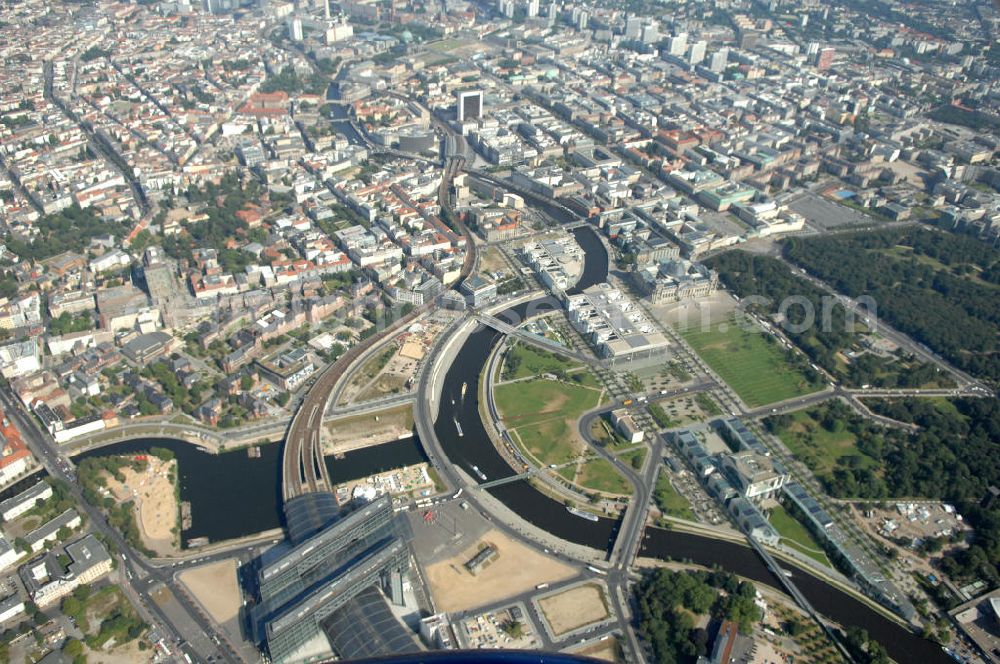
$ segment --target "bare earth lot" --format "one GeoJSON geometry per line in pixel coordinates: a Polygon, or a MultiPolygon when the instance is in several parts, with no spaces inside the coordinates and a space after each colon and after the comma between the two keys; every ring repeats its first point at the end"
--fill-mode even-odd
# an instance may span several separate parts
{"type": "Polygon", "coordinates": [[[235,560],[224,560],[218,562],[207,564],[182,572],[179,576],[180,580],[217,623],[222,624],[236,617],[241,604],[241,595],[237,584],[236,565],[235,560]]]}
{"type": "Polygon", "coordinates": [[[575,654],[594,658],[600,660],[611,662],[617,662],[621,661],[620,652],[620,644],[617,638],[611,638],[593,645],[590,645],[578,650],[570,650],[575,654]]]}
{"type": "Polygon", "coordinates": [[[325,454],[334,454],[395,440],[402,436],[412,433],[414,424],[412,406],[405,405],[378,412],[338,419],[325,424],[321,436],[325,454]]]}
{"type": "Polygon", "coordinates": [[[606,619],[609,615],[602,587],[592,583],[575,587],[559,594],[541,599],[537,601],[554,635],[559,636],[596,622],[606,619]]]}
{"type": "Polygon", "coordinates": [[[136,639],[122,646],[114,648],[110,651],[85,649],[86,661],[90,664],[136,664],[154,661],[154,655],[152,650],[140,651],[138,645],[140,640],[136,639]]]}
{"type": "Polygon", "coordinates": [[[509,538],[493,528],[481,538],[456,556],[431,565],[424,572],[438,611],[461,611],[496,602],[530,590],[539,584],[555,582],[572,577],[575,573],[573,568],[541,554],[509,538]],[[500,555],[474,577],[462,566],[479,550],[482,544],[493,544],[500,555]]]}

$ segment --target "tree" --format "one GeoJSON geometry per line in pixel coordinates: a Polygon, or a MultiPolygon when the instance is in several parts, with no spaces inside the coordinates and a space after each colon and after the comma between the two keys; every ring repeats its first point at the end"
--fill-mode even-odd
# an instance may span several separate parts
{"type": "Polygon", "coordinates": [[[787,634],[793,637],[799,636],[801,634],[808,631],[808,626],[799,620],[794,618],[784,623],[783,628],[787,634]]]}
{"type": "Polygon", "coordinates": [[[93,325],[93,320],[89,315],[72,316],[69,312],[64,312],[59,316],[51,320],[49,324],[49,330],[52,335],[59,336],[70,333],[83,331],[92,329],[93,325]]]}
{"type": "Polygon", "coordinates": [[[160,447],[150,447],[149,454],[163,461],[169,461],[175,458],[174,452],[168,449],[160,447]]]}
{"type": "Polygon", "coordinates": [[[85,602],[89,599],[92,593],[91,589],[89,585],[81,585],[74,589],[73,593],[73,597],[74,597],[81,602],[85,602]]]}
{"type": "Polygon", "coordinates": [[[83,643],[77,639],[71,638],[67,640],[62,649],[62,653],[68,657],[75,658],[83,654],[83,643]]]}
{"type": "Polygon", "coordinates": [[[507,635],[514,639],[522,638],[523,634],[523,627],[522,623],[516,620],[512,620],[503,624],[501,628],[507,635]]]}
{"type": "Polygon", "coordinates": [[[47,615],[33,602],[26,602],[26,611],[31,618],[34,624],[38,626],[45,624],[49,619],[47,615]]]}
{"type": "Polygon", "coordinates": [[[690,640],[694,646],[695,652],[694,654],[700,657],[707,654],[708,638],[708,634],[706,630],[702,628],[697,628],[691,631],[690,640]]]}
{"type": "Polygon", "coordinates": [[[63,613],[71,617],[78,617],[83,609],[83,603],[77,598],[71,595],[65,598],[64,598],[61,604],[61,609],[63,613]]]}
{"type": "Polygon", "coordinates": [[[746,605],[747,597],[752,605],[754,590],[752,584],[742,584],[731,574],[724,572],[677,572],[661,569],[648,574],[636,587],[637,618],[640,636],[650,645],[656,662],[672,662],[694,658],[707,652],[707,635],[694,628],[694,615],[704,614],[710,610],[715,617],[733,620],[741,624],[748,619],[759,618],[759,612],[753,614],[746,605]]]}

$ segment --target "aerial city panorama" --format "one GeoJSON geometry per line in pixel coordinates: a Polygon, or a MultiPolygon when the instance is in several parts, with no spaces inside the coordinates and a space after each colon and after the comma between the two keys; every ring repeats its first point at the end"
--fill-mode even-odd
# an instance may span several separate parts
{"type": "Polygon", "coordinates": [[[931,664],[1000,662],[1000,4],[983,0],[0,0],[0,663],[43,664],[401,662],[695,664],[931,664]]]}

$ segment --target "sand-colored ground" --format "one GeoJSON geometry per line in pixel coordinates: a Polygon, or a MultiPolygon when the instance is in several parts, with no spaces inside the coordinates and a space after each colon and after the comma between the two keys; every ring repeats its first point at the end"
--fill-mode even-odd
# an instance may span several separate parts
{"type": "Polygon", "coordinates": [[[445,325],[441,321],[433,319],[425,319],[401,332],[364,362],[351,379],[340,395],[340,404],[348,404],[354,401],[365,401],[392,394],[402,393],[415,376],[421,360],[445,325]]]}
{"type": "Polygon", "coordinates": [[[123,468],[121,472],[126,481],[120,482],[108,476],[107,487],[119,501],[134,500],[135,512],[142,538],[146,546],[159,554],[166,555],[176,552],[175,539],[172,529],[177,526],[179,509],[173,483],[170,479],[171,471],[176,475],[176,460],[165,461],[149,455],[146,470],[138,473],[129,468],[123,468]]]}
{"type": "Polygon", "coordinates": [[[404,405],[378,412],[337,419],[325,424],[321,435],[325,454],[334,454],[398,439],[401,436],[412,433],[414,424],[412,405],[404,405]]]}
{"type": "Polygon", "coordinates": [[[236,565],[235,560],[225,560],[204,565],[180,573],[179,578],[192,595],[218,624],[222,624],[236,617],[242,602],[237,580],[236,565]]]}
{"type": "Polygon", "coordinates": [[[559,636],[593,623],[606,619],[609,615],[603,589],[596,584],[591,583],[572,588],[566,591],[537,601],[553,634],[559,636]]]}
{"type": "Polygon", "coordinates": [[[510,267],[500,250],[496,246],[492,246],[480,253],[480,258],[479,267],[480,271],[485,273],[501,271],[506,273],[510,271],[510,267]]]}
{"type": "Polygon", "coordinates": [[[653,306],[652,310],[657,319],[671,324],[678,329],[684,329],[690,327],[699,327],[703,329],[710,329],[727,320],[736,307],[737,303],[729,293],[720,290],[711,296],[690,300],[653,306]]]}
{"type": "Polygon", "coordinates": [[[711,418],[697,403],[694,396],[687,395],[661,402],[660,405],[670,418],[674,426],[683,426],[695,422],[701,422],[711,418]]]}
{"type": "Polygon", "coordinates": [[[530,590],[539,584],[557,582],[571,577],[576,573],[573,568],[541,554],[509,538],[495,529],[491,529],[480,539],[457,555],[427,567],[424,572],[438,611],[462,611],[497,602],[530,590]],[[499,554],[494,561],[474,576],[462,566],[485,544],[491,544],[497,548],[499,554]]]}
{"type": "Polygon", "coordinates": [[[153,662],[155,657],[155,651],[150,649],[143,651],[138,648],[139,639],[135,639],[123,645],[115,647],[108,651],[85,648],[86,660],[89,664],[133,664],[153,662]]]}
{"type": "Polygon", "coordinates": [[[585,647],[581,649],[569,651],[575,654],[610,662],[617,662],[621,661],[620,654],[620,644],[617,638],[609,638],[596,644],[585,647]]]}

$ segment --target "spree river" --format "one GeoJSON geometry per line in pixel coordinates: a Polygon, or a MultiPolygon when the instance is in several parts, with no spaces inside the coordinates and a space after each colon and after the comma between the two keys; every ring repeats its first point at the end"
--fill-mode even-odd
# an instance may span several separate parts
{"type": "MultiPolygon", "coordinates": [[[[259,446],[260,456],[252,459],[244,448],[213,455],[192,444],[174,439],[137,439],[94,449],[74,457],[75,462],[87,457],[142,454],[154,446],[172,450],[178,462],[181,500],[191,502],[192,526],[182,533],[185,540],[206,536],[212,542],[241,537],[283,526],[281,487],[282,442],[259,446]]],[[[374,474],[426,461],[421,445],[415,436],[348,452],[339,458],[329,457],[325,459],[332,483],[337,484],[362,478],[374,474]]]]}
{"type": "MultiPolygon", "coordinates": [[[[503,335],[481,325],[471,334],[458,352],[445,376],[435,432],[448,458],[475,477],[474,466],[487,476],[487,481],[517,474],[496,451],[486,432],[479,413],[478,380],[492,351],[503,335]]],[[[784,560],[781,564],[792,573],[793,581],[818,611],[842,624],[861,626],[887,648],[891,657],[900,662],[952,662],[937,645],[916,635],[873,610],[869,606],[784,560]]],[[[613,546],[619,524],[617,520],[601,517],[596,523],[570,514],[562,503],[540,492],[525,480],[491,488],[489,492],[528,522],[566,540],[608,552],[613,546]]],[[[750,547],[698,535],[647,527],[639,555],[666,560],[686,560],[709,567],[716,566],[780,589],[780,584],[750,547]]],[[[574,235],[585,252],[585,267],[574,293],[605,280],[608,272],[608,255],[596,234],[589,226],[574,230],[574,235]]],[[[553,298],[540,298],[496,314],[500,319],[518,321],[559,306],[553,298]]]]}
{"type": "MultiPolygon", "coordinates": [[[[119,443],[82,454],[76,459],[91,456],[140,453],[155,445],[172,450],[178,458],[182,499],[192,504],[192,527],[183,533],[186,539],[205,536],[214,541],[238,537],[281,526],[280,478],[281,444],[263,445],[260,458],[250,458],[244,449],[217,455],[209,454],[188,443],[170,439],[147,439],[119,443]]],[[[517,474],[496,451],[487,434],[479,414],[478,381],[489,356],[502,334],[481,325],[465,341],[445,374],[435,432],[449,460],[476,478],[475,465],[489,481],[517,474]]],[[[785,561],[781,564],[790,571],[797,586],[819,612],[842,624],[861,626],[886,647],[891,657],[900,662],[952,662],[939,647],[887,619],[860,601],[785,561]]],[[[609,552],[618,533],[619,520],[601,517],[596,523],[570,514],[563,504],[538,491],[525,480],[491,488],[490,493],[528,522],[562,539],[609,552]]],[[[666,560],[688,561],[710,567],[719,567],[780,589],[780,583],[748,546],[698,535],[647,527],[639,555],[666,560]]],[[[426,460],[418,440],[414,437],[348,453],[341,459],[326,458],[332,481],[338,483],[426,460]]],[[[572,231],[585,252],[585,268],[573,293],[605,280],[608,272],[608,255],[593,229],[584,227],[572,231]]],[[[515,322],[560,306],[554,298],[540,298],[505,311],[497,316],[515,322]]]]}

